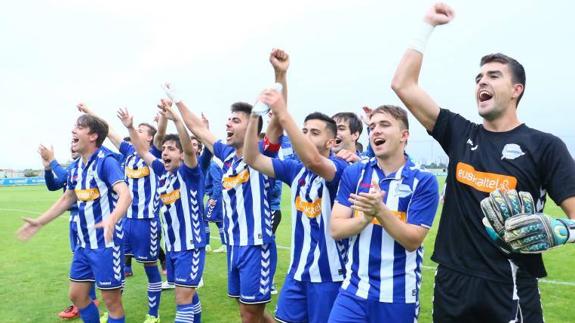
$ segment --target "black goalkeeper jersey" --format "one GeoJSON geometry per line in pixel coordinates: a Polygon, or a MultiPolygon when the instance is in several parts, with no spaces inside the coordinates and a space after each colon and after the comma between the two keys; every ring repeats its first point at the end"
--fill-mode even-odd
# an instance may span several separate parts
{"type": "Polygon", "coordinates": [[[531,193],[535,200],[537,211],[543,211],[547,193],[558,205],[567,198],[575,195],[575,163],[563,142],[555,136],[530,128],[523,124],[510,131],[504,132],[491,132],[457,114],[442,108],[431,134],[440,144],[449,157],[449,161],[444,204],[439,226],[432,260],[451,269],[467,274],[506,283],[512,283],[510,258],[519,268],[518,275],[522,278],[547,276],[541,254],[525,255],[515,254],[506,256],[488,236],[482,222],[483,215],[479,203],[495,189],[514,189],[531,193]]]}

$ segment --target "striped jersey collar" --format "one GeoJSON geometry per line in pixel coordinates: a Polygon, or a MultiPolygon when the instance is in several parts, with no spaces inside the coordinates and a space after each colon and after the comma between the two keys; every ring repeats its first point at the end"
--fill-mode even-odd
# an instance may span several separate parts
{"type": "MultiPolygon", "coordinates": [[[[384,179],[393,179],[408,178],[413,175],[415,165],[407,154],[404,154],[405,160],[406,160],[399,170],[386,176],[384,179]]],[[[383,170],[378,166],[376,157],[372,157],[367,162],[371,167],[379,169],[383,174],[383,170]]]]}

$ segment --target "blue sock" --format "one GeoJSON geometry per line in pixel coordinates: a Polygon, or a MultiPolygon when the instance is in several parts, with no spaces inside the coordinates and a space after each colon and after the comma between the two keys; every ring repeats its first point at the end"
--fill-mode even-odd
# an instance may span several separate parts
{"type": "Polygon", "coordinates": [[[189,304],[179,305],[177,305],[177,308],[176,315],[174,323],[194,323],[194,318],[193,303],[189,304]]]}
{"type": "Polygon", "coordinates": [[[197,290],[192,301],[194,317],[194,322],[201,322],[201,318],[202,310],[201,304],[197,290]]]}
{"type": "Polygon", "coordinates": [[[216,222],[216,224],[218,228],[219,233],[221,242],[222,245],[226,245],[225,239],[224,230],[222,222],[216,222]]]}
{"type": "Polygon", "coordinates": [[[148,314],[153,316],[158,317],[158,312],[160,303],[161,293],[162,289],[160,288],[162,283],[160,273],[156,264],[152,266],[144,266],[145,271],[148,279],[148,302],[149,310],[148,314]]]}
{"type": "Polygon", "coordinates": [[[204,222],[205,224],[205,229],[206,241],[206,245],[209,245],[210,243],[210,231],[209,222],[206,218],[204,222]]]}
{"type": "Polygon", "coordinates": [[[98,309],[94,303],[95,302],[90,302],[90,304],[84,308],[83,309],[79,309],[80,315],[83,321],[87,323],[99,323],[99,313],[98,309]]]}
{"type": "Polygon", "coordinates": [[[125,323],[125,316],[123,316],[120,318],[114,318],[110,316],[109,315],[107,323],[108,322],[109,323],[125,323]]]}
{"type": "Polygon", "coordinates": [[[91,286],[89,293],[89,296],[92,301],[97,299],[96,294],[95,283],[92,283],[91,286]]]}

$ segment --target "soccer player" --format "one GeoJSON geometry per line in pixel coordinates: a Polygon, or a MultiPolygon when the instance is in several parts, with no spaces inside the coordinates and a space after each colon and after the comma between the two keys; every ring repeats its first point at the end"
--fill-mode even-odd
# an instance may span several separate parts
{"type": "Polygon", "coordinates": [[[218,158],[223,161],[223,177],[224,225],[228,258],[228,295],[239,300],[242,322],[259,322],[265,317],[268,322],[273,322],[271,316],[265,312],[265,304],[271,300],[270,287],[276,260],[276,252],[272,229],[268,195],[273,182],[268,177],[248,167],[243,160],[243,144],[249,116],[251,112],[251,105],[239,102],[232,105],[231,114],[226,125],[227,135],[225,144],[206,128],[199,117],[190,111],[176,95],[173,88],[166,87],[168,96],[173,100],[181,113],[188,129],[218,158]]]}
{"type": "Polygon", "coordinates": [[[99,322],[99,310],[90,298],[89,291],[94,280],[100,290],[109,313],[108,323],[125,322],[124,312],[121,300],[121,291],[123,276],[122,267],[121,226],[117,223],[126,212],[131,203],[130,193],[118,162],[113,156],[112,152],[102,146],[108,131],[108,126],[104,121],[96,117],[84,114],[78,118],[72,133],[72,147],[81,157],[75,161],[68,176],[66,193],[37,219],[26,219],[27,223],[22,226],[18,233],[20,239],[25,240],[29,239],[43,226],[70,208],[77,201],[78,213],[76,220],[78,244],[75,250],[70,272],[70,299],[79,308],[81,318],[86,322],[99,322]]]}
{"type": "MultiPolygon", "coordinates": [[[[269,203],[269,196],[273,180],[249,167],[243,159],[243,151],[244,139],[252,106],[242,102],[232,104],[231,113],[226,124],[226,135],[225,143],[220,140],[209,130],[198,116],[190,111],[170,85],[166,84],[164,88],[168,96],[176,105],[181,113],[187,128],[218,158],[223,162],[223,176],[224,226],[228,258],[228,296],[238,300],[242,322],[273,322],[273,318],[265,310],[265,304],[271,301],[271,286],[277,259],[276,247],[272,229],[271,215],[269,203]]],[[[279,144],[270,144],[269,137],[265,146],[263,142],[258,148],[270,156],[276,156],[279,144]]],[[[276,82],[285,83],[285,73],[281,74],[276,73],[276,82]]],[[[275,49],[272,54],[277,53],[281,60],[284,56],[275,49]]],[[[284,84],[283,93],[287,93],[287,88],[284,84]]],[[[263,120],[259,126],[261,132],[263,120]]]]}
{"type": "MultiPolygon", "coordinates": [[[[133,145],[113,130],[108,131],[108,138],[119,150],[123,157],[124,163],[124,172],[132,198],[132,203],[122,224],[124,233],[124,251],[126,256],[133,256],[136,261],[143,264],[148,281],[147,297],[149,309],[144,322],[149,323],[159,322],[159,309],[161,297],[162,283],[157,263],[160,240],[158,177],[153,168],[138,155],[133,145]]],[[[156,134],[156,128],[147,123],[140,123],[136,133],[147,150],[157,156],[161,155],[154,144],[154,138],[156,134]]],[[[161,117],[158,123],[160,130],[158,136],[158,141],[164,137],[167,122],[161,117]]],[[[78,111],[94,115],[93,111],[83,104],[78,104],[78,111]]],[[[131,270],[124,273],[131,276],[131,270]]]]}
{"type": "MultiPolygon", "coordinates": [[[[439,106],[418,84],[425,45],[435,26],[450,23],[455,13],[446,4],[439,3],[432,6],[426,14],[421,25],[421,32],[404,55],[392,81],[392,88],[417,119],[438,142],[449,156],[446,195],[432,259],[439,264],[435,278],[433,317],[435,322],[544,322],[536,278],[546,276],[541,254],[504,253],[488,235],[482,222],[483,215],[479,204],[489,193],[497,189],[507,191],[512,189],[529,192],[536,201],[538,212],[543,210],[547,194],[560,206],[568,217],[575,219],[575,164],[564,143],[555,136],[532,129],[518,120],[517,108],[525,88],[525,70],[517,60],[502,54],[489,54],[481,59],[479,72],[475,77],[476,84],[475,93],[478,113],[482,118],[482,124],[472,123],[461,116],[439,106]]],[[[535,233],[550,239],[560,238],[553,231],[539,232],[545,226],[539,226],[535,233]]],[[[567,236],[561,243],[575,241],[575,230],[562,227],[567,236]]]]}
{"type": "Polygon", "coordinates": [[[357,143],[363,130],[362,122],[356,114],[352,112],[339,112],[332,116],[337,125],[337,134],[335,144],[332,151],[341,158],[345,159],[349,162],[358,162],[361,158],[361,153],[357,151],[357,143]]]}
{"type": "Polygon", "coordinates": [[[405,153],[409,132],[407,113],[404,109],[395,106],[385,105],[373,110],[370,119],[370,142],[375,154],[374,158],[356,163],[346,168],[342,176],[331,218],[331,234],[336,239],[350,238],[346,266],[346,276],[331,312],[328,322],[413,322],[417,320],[419,292],[421,286],[423,250],[422,243],[432,224],[438,204],[438,185],[434,176],[430,173],[419,170],[405,153]]]}
{"type": "MultiPolygon", "coordinates": [[[[45,172],[44,177],[47,188],[51,191],[62,189],[66,190],[66,185],[68,174],[73,163],[71,163],[67,169],[61,166],[54,157],[53,147],[48,148],[41,144],[38,151],[41,157],[45,172]]],[[[69,223],[69,233],[70,245],[72,254],[76,248],[78,236],[76,229],[76,218],[78,215],[78,209],[76,204],[73,204],[69,210],[70,214],[69,223]]],[[[80,317],[79,309],[73,304],[57,315],[63,319],[72,319],[80,317]]],[[[99,306],[96,297],[95,287],[93,283],[90,289],[90,299],[96,303],[96,306],[99,306]]],[[[76,152],[71,151],[72,160],[76,160],[79,156],[76,152]]]]}
{"type": "Polygon", "coordinates": [[[158,191],[162,205],[160,211],[162,218],[162,227],[167,249],[166,259],[168,271],[168,280],[174,283],[177,308],[175,322],[190,322],[199,321],[194,314],[194,298],[199,302],[196,291],[203,274],[205,255],[205,230],[203,220],[203,211],[204,179],[198,164],[197,153],[180,117],[172,111],[171,102],[162,100],[159,106],[162,117],[174,122],[178,135],[167,135],[163,138],[162,147],[162,159],[156,157],[149,151],[149,146],[133,126],[133,119],[126,109],[118,110],[118,116],[128,130],[136,152],[143,161],[152,168],[159,178],[158,183],[158,191]]]}
{"type": "Polygon", "coordinates": [[[274,115],[287,133],[300,159],[283,159],[266,157],[257,151],[257,129],[258,115],[251,115],[244,145],[244,157],[247,164],[266,175],[290,185],[292,193],[292,247],[289,271],[281,291],[275,316],[278,322],[326,322],[344,276],[344,263],[340,251],[344,246],[329,236],[329,225],[332,207],[341,174],[348,164],[330,152],[335,142],[337,130],[335,121],[328,116],[318,112],[309,114],[305,119],[303,130],[299,129],[287,110],[281,94],[273,90],[266,90],[259,99],[273,108],[274,115]]]}

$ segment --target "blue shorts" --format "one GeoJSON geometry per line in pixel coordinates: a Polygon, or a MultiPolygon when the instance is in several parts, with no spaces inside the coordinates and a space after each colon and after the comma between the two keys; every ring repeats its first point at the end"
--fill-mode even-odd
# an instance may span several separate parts
{"type": "Polygon", "coordinates": [[[246,246],[227,246],[228,266],[228,296],[234,298],[238,298],[241,303],[248,304],[253,304],[266,303],[271,301],[271,287],[277,261],[277,255],[275,241],[264,245],[246,246]]]}
{"type": "Polygon", "coordinates": [[[71,251],[74,252],[78,244],[77,226],[73,219],[71,217],[69,224],[69,235],[71,251]]]}
{"type": "Polygon", "coordinates": [[[200,248],[198,249],[194,249],[176,252],[170,251],[166,253],[166,258],[167,278],[168,282],[173,283],[177,286],[195,288],[197,287],[202,277],[205,263],[205,248],[200,248]]]}
{"type": "Polygon", "coordinates": [[[70,271],[70,280],[77,282],[95,282],[98,289],[114,289],[122,287],[122,282],[124,278],[123,268],[124,256],[120,245],[114,245],[114,247],[109,248],[89,249],[78,247],[75,249],[70,271]]]}
{"type": "Polygon", "coordinates": [[[156,262],[158,258],[160,231],[160,222],[156,219],[143,219],[125,218],[122,223],[124,234],[124,251],[126,255],[130,255],[134,257],[136,261],[143,263],[151,263],[156,262]]]}
{"type": "Polygon", "coordinates": [[[292,274],[288,274],[280,293],[275,314],[275,319],[280,322],[293,323],[305,322],[316,323],[327,322],[331,309],[338,294],[342,282],[325,282],[317,283],[306,281],[298,281],[294,279],[292,274]]]}
{"type": "Polygon", "coordinates": [[[385,303],[374,300],[367,300],[356,296],[342,289],[341,288],[331,311],[328,322],[332,323],[365,322],[373,323],[380,322],[409,323],[416,322],[418,309],[416,303],[404,304],[406,303],[385,303]]]}

